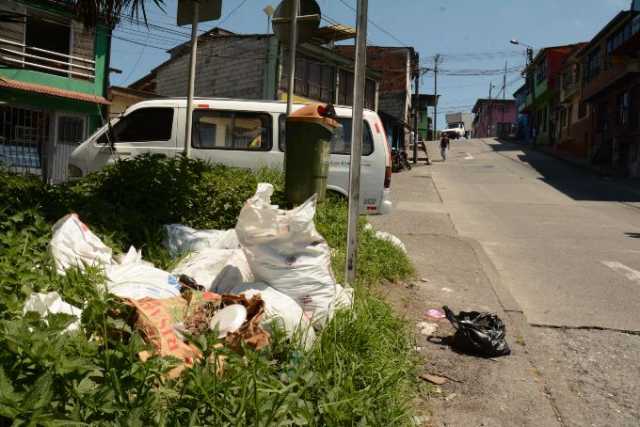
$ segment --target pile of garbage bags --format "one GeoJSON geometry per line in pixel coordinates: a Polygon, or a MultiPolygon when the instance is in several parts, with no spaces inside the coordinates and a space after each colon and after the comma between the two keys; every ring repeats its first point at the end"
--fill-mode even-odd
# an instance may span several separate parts
{"type": "MultiPolygon", "coordinates": [[[[241,341],[257,349],[270,344],[270,333],[276,324],[285,332],[290,340],[307,348],[311,347],[318,331],[331,319],[337,309],[352,307],[353,290],[337,284],[331,269],[330,247],[316,229],[313,221],[317,202],[315,196],[293,210],[282,210],[271,204],[272,185],[260,183],[255,195],[246,202],[240,214],[235,230],[198,230],[179,224],[166,225],[164,244],[172,257],[180,261],[169,273],[142,259],[142,252],[132,246],[126,254],[117,256],[74,214],[66,215],[54,225],[50,248],[58,274],[64,275],[67,269],[93,267],[102,269],[106,277],[105,290],[135,308],[138,315],[136,325],[161,356],[171,355],[184,361],[184,365],[175,369],[174,376],[201,356],[186,337],[197,335],[209,330],[216,330],[227,345],[239,349],[241,341]]],[[[56,292],[46,294],[33,294],[25,304],[24,311],[37,311],[44,317],[51,312],[63,312],[80,317],[81,309],[65,303],[56,292]]],[[[70,325],[69,330],[78,329],[80,322],[70,325]]]]}

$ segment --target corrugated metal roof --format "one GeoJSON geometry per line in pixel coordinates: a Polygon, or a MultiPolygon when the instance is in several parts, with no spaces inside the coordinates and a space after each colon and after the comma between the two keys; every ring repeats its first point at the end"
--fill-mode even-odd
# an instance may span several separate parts
{"type": "Polygon", "coordinates": [[[111,103],[103,97],[84,93],[66,90],[44,85],[23,82],[4,78],[0,78],[0,87],[20,90],[28,92],[32,92],[41,94],[86,102],[107,105],[111,103]]]}

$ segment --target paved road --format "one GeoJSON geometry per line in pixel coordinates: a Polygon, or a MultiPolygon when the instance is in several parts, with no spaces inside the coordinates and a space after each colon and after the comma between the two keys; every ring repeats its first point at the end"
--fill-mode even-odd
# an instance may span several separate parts
{"type": "Polygon", "coordinates": [[[640,332],[640,193],[614,182],[596,177],[579,168],[534,151],[523,151],[520,145],[502,144],[493,140],[471,140],[463,142],[453,142],[448,162],[435,161],[431,173],[442,202],[442,209],[449,213],[458,232],[479,241],[499,271],[502,281],[522,307],[529,323],[540,325],[602,328],[640,332]]]}

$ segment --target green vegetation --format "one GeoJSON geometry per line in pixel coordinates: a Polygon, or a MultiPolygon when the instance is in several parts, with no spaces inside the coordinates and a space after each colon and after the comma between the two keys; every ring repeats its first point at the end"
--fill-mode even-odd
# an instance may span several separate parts
{"type": "MultiPolygon", "coordinates": [[[[165,267],[170,259],[160,243],[162,224],[178,222],[201,228],[232,228],[244,201],[253,194],[257,180],[269,179],[281,190],[282,177],[271,171],[249,172],[188,160],[147,156],[131,161],[125,161],[75,183],[58,187],[45,186],[35,179],[16,177],[0,171],[0,424],[29,425],[375,425],[409,425],[412,388],[411,338],[405,324],[394,316],[389,307],[370,292],[371,287],[388,280],[400,280],[412,274],[412,267],[403,252],[364,229],[361,234],[359,280],[356,289],[356,304],[352,311],[339,312],[319,337],[313,349],[307,353],[286,343],[281,333],[276,333],[271,347],[257,352],[246,349],[241,355],[217,347],[214,336],[202,337],[194,342],[207,356],[176,380],[168,380],[165,374],[177,361],[155,357],[143,363],[137,354],[150,348],[130,325],[131,309],[101,290],[102,276],[99,271],[71,271],[65,276],[57,276],[47,249],[53,221],[73,210],[114,250],[125,250],[131,243],[143,248],[144,258],[165,267]],[[45,322],[33,313],[23,316],[22,305],[31,292],[58,291],[67,302],[83,307],[82,332],[62,333],[73,318],[65,315],[50,315],[45,322]],[[216,375],[217,361],[219,355],[225,355],[224,375],[216,375]]],[[[318,210],[317,225],[334,249],[335,272],[341,277],[344,255],[346,207],[343,201],[331,199],[318,210]]]]}

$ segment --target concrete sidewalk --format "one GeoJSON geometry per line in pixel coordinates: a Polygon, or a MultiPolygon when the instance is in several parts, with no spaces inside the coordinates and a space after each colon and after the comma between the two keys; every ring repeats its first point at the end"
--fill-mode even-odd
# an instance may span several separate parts
{"type": "Polygon", "coordinates": [[[543,379],[527,351],[527,326],[520,309],[508,292],[500,284],[498,274],[480,245],[476,242],[459,236],[432,180],[429,167],[421,165],[408,172],[394,174],[392,182],[395,209],[391,215],[369,218],[376,229],[393,233],[404,242],[417,269],[418,279],[412,284],[390,286],[386,297],[400,315],[413,322],[434,321],[425,318],[424,313],[429,309],[447,305],[455,311],[471,310],[496,312],[506,323],[513,355],[496,359],[484,359],[455,353],[437,338],[452,335],[453,330],[446,320],[437,322],[439,326],[435,336],[429,339],[416,330],[417,345],[425,359],[424,372],[447,376],[452,380],[436,389],[434,393],[422,396],[418,405],[419,412],[428,414],[427,426],[532,426],[538,427],[563,425],[543,379]]]}

